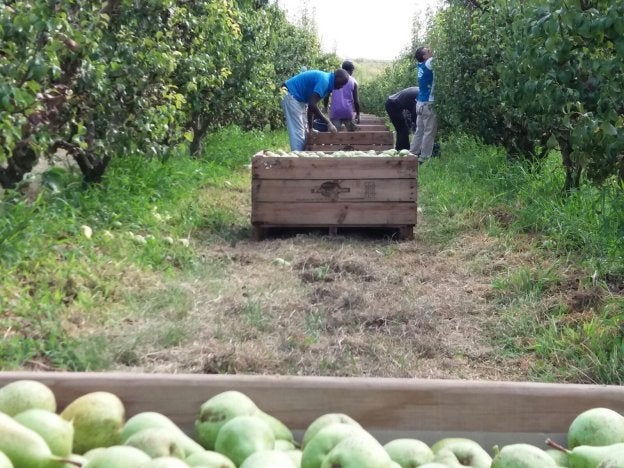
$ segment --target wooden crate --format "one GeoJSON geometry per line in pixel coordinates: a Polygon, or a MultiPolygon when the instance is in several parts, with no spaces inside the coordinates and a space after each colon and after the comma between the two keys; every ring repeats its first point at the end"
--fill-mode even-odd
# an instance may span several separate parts
{"type": "Polygon", "coordinates": [[[282,420],[300,438],[303,431],[316,417],[329,412],[341,412],[352,416],[383,443],[398,437],[416,437],[430,444],[446,436],[471,437],[487,449],[495,444],[523,442],[542,446],[546,436],[564,443],[568,426],[577,414],[592,407],[607,407],[624,414],[624,386],[612,386],[452,380],[317,377],[114,373],[16,372],[0,372],[0,386],[18,379],[33,379],[43,382],[53,390],[58,400],[60,410],[78,396],[94,391],[110,391],[119,396],[124,403],[128,417],[143,411],[157,411],[168,416],[190,435],[194,435],[193,423],[201,404],[210,397],[225,390],[239,390],[252,398],[261,409],[282,420]]]}
{"type": "Polygon", "coordinates": [[[362,132],[377,131],[387,131],[389,130],[387,126],[383,123],[379,124],[375,124],[361,123],[362,124],[358,124],[358,128],[356,131],[362,132]]]}
{"type": "Polygon", "coordinates": [[[349,132],[347,131],[335,133],[325,132],[310,132],[307,136],[305,149],[311,151],[370,150],[383,151],[394,147],[394,137],[393,133],[387,130],[381,131],[359,131],[349,132]]]}
{"type": "Polygon", "coordinates": [[[409,239],[413,238],[413,228],[417,221],[417,182],[418,162],[416,156],[395,157],[370,156],[366,157],[268,157],[258,154],[252,160],[252,223],[255,229],[256,238],[263,238],[268,228],[290,228],[315,227],[328,228],[332,234],[339,228],[387,228],[398,229],[400,238],[409,239]]]}
{"type": "Polygon", "coordinates": [[[383,118],[370,114],[361,114],[360,117],[360,123],[363,124],[385,124],[385,122],[383,118]]]}

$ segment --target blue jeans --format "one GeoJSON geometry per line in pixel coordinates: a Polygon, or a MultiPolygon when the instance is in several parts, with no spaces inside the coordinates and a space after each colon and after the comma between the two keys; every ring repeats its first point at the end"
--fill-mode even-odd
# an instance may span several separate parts
{"type": "Polygon", "coordinates": [[[284,111],[289,138],[291,151],[300,151],[304,150],[307,125],[307,104],[298,101],[290,94],[288,93],[284,95],[282,102],[282,107],[284,111]]]}

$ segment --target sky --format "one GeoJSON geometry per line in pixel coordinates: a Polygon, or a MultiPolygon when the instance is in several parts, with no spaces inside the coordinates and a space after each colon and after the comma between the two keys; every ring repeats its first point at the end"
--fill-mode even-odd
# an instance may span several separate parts
{"type": "Polygon", "coordinates": [[[410,46],[415,14],[422,22],[428,9],[438,4],[437,0],[276,0],[281,8],[287,12],[290,18],[299,18],[302,6],[306,4],[308,11],[315,12],[315,19],[323,50],[336,53],[341,59],[352,59],[361,58],[381,60],[392,60],[398,57],[404,49],[410,46]]]}

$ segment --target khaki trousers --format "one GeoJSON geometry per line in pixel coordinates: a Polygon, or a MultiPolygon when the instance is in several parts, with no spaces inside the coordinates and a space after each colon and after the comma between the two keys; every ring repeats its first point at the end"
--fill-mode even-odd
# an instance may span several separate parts
{"type": "Polygon", "coordinates": [[[416,107],[417,118],[416,123],[416,131],[410,147],[411,154],[419,155],[423,159],[431,157],[438,124],[437,119],[437,115],[435,112],[433,102],[417,102],[416,107]]]}

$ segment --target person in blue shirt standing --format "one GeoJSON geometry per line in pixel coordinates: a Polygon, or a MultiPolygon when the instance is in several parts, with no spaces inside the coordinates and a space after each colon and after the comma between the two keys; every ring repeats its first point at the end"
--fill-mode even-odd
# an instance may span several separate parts
{"type": "Polygon", "coordinates": [[[434,107],[434,93],[435,77],[432,64],[433,58],[429,48],[425,47],[419,47],[414,54],[417,61],[419,94],[416,103],[416,131],[410,147],[410,152],[418,156],[421,163],[432,156],[437,128],[438,124],[437,117],[434,107]]]}
{"type": "Polygon", "coordinates": [[[285,114],[286,124],[288,131],[291,151],[302,151],[305,145],[306,129],[311,129],[314,117],[320,118],[327,124],[329,131],[334,133],[338,131],[328,117],[323,114],[318,106],[319,101],[336,89],[342,88],[349,81],[349,73],[343,69],[338,69],[333,72],[325,72],[318,70],[309,70],[298,74],[284,82],[282,89],[283,93],[282,106],[285,114]]]}

